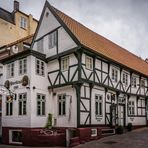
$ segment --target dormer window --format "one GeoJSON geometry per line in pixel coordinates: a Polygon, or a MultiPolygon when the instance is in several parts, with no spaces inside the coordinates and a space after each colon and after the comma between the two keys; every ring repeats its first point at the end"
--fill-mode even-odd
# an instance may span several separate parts
{"type": "Polygon", "coordinates": [[[28,28],[27,27],[27,19],[22,16],[20,18],[20,27],[24,29],[28,28]]]}
{"type": "Polygon", "coordinates": [[[56,46],[57,42],[57,32],[55,31],[51,33],[50,33],[48,37],[48,41],[49,39],[48,44],[49,49],[54,48],[56,46]]]}

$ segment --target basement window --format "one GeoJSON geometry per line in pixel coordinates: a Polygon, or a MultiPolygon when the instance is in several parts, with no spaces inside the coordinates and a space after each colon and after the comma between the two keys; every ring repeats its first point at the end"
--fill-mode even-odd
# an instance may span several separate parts
{"type": "Polygon", "coordinates": [[[16,144],[22,144],[22,130],[9,130],[9,143],[16,144]]]}

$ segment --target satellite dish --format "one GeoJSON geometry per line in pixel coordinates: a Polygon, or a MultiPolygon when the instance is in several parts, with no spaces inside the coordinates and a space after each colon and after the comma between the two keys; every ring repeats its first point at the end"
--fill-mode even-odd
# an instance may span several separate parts
{"type": "Polygon", "coordinates": [[[14,54],[18,53],[18,47],[19,46],[15,45],[13,46],[12,47],[12,51],[14,54]]]}

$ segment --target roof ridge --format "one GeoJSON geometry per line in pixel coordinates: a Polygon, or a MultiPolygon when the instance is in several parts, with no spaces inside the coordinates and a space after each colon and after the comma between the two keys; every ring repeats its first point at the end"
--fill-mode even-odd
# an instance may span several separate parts
{"type": "Polygon", "coordinates": [[[10,14],[13,14],[11,12],[1,7],[0,8],[0,9],[10,14]]]}

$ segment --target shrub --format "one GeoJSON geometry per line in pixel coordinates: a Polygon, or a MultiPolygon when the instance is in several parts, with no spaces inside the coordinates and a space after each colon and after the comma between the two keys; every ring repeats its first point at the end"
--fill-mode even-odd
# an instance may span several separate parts
{"type": "Polygon", "coordinates": [[[132,131],[133,127],[132,123],[128,123],[127,128],[128,131],[132,131]]]}
{"type": "Polygon", "coordinates": [[[119,125],[120,126],[117,126],[116,130],[116,134],[123,134],[123,126],[119,125]]]}

